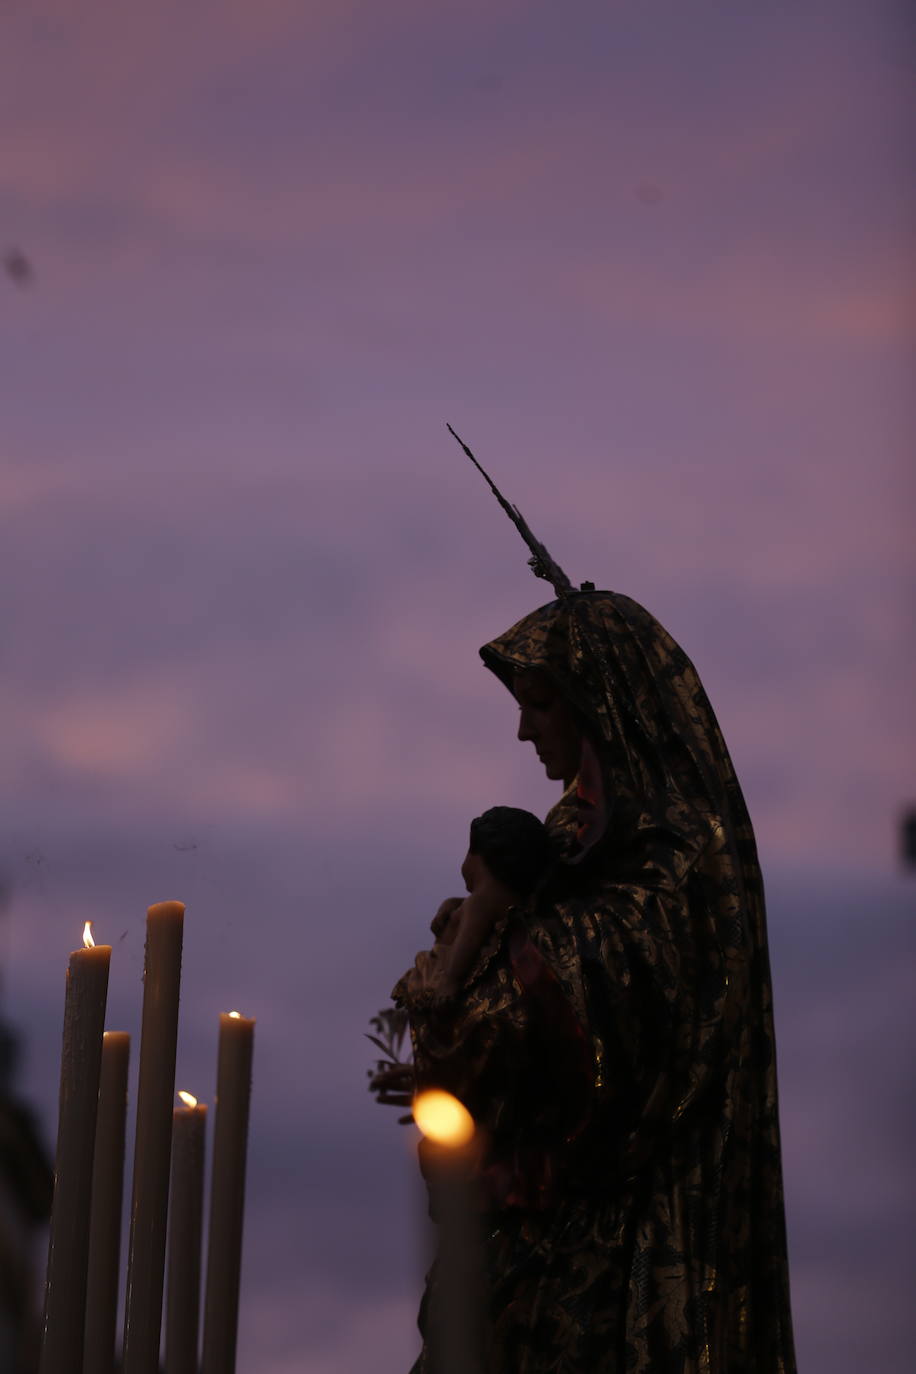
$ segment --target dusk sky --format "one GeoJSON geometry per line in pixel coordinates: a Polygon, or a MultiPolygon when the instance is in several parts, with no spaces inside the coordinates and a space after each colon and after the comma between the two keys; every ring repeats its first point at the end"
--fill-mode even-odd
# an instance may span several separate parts
{"type": "Polygon", "coordinates": [[[234,1006],[257,1019],[239,1374],[407,1374],[425,1253],[414,1132],[365,1092],[368,1021],[421,947],[439,900],[458,891],[469,818],[497,802],[544,812],[557,794],[516,732],[513,701],[479,662],[477,648],[552,595],[529,571],[523,544],[444,426],[451,422],[568,573],[646,603],[693,657],[716,709],[746,793],[768,886],[795,1327],[802,1374],[903,1374],[912,1367],[916,1120],[913,1104],[914,883],[897,854],[901,810],[916,799],[913,410],[913,26],[902,0],[641,0],[345,0],[42,4],[5,0],[0,6],[0,463],[0,877],[10,891],[0,950],[0,1009],[24,1038],[19,1085],[54,1142],[64,970],[85,918],[113,948],[109,1027],[139,1032],[145,906],[172,897],[187,903],[178,1085],[213,1101],[217,1014],[234,1006]]]}

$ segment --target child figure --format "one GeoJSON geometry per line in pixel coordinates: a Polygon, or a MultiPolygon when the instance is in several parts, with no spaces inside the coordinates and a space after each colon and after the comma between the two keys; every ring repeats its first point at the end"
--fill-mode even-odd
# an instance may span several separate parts
{"type": "Polygon", "coordinates": [[[552,857],[552,845],[546,828],[532,813],[512,807],[493,807],[471,822],[468,852],[460,868],[469,895],[464,899],[450,898],[441,905],[431,927],[437,938],[432,950],[421,952],[398,988],[414,996],[422,990],[435,997],[451,997],[458,991],[474,964],[479,951],[497,920],[531,893],[545,873],[552,857]]]}
{"type": "MultiPolygon", "coordinates": [[[[414,965],[393,990],[393,998],[425,992],[433,999],[452,997],[460,990],[496,921],[530,894],[541,880],[554,856],[554,846],[544,825],[533,814],[517,808],[493,807],[471,822],[469,848],[460,869],[469,896],[444,900],[430,926],[437,939],[432,949],[418,953],[414,965]]],[[[407,1025],[407,1012],[390,1007],[372,1021],[379,1034],[387,1037],[384,1044],[375,1034],[368,1037],[386,1054],[369,1073],[369,1088],[380,1103],[409,1109],[399,1120],[405,1125],[413,1120],[410,1110],[415,1089],[413,1064],[400,1060],[400,1051],[407,1025]]]]}

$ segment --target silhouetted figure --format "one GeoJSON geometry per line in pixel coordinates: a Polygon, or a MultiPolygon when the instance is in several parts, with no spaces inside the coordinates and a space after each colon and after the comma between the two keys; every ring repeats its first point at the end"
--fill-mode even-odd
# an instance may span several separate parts
{"type": "MultiPolygon", "coordinates": [[[[15,1095],[14,1084],[19,1045],[13,1029],[0,1018],[0,1371],[4,1374],[33,1374],[38,1366],[40,1316],[37,1307],[35,1232],[46,1225],[50,1217],[53,1183],[52,1165],[39,1134],[35,1114],[15,1095]]],[[[8,901],[8,890],[0,881],[0,920],[8,901]]]]}
{"type": "Polygon", "coordinates": [[[904,865],[909,868],[916,868],[916,805],[907,809],[903,816],[901,828],[901,849],[904,865]]]}
{"type": "Polygon", "coordinates": [[[37,1367],[39,1317],[35,1307],[36,1288],[34,1232],[49,1221],[53,1182],[52,1168],[39,1134],[36,1118],[30,1108],[14,1095],[12,1081],[18,1047],[16,1038],[9,1026],[0,1021],[0,1369],[15,1374],[31,1374],[37,1367]]]}

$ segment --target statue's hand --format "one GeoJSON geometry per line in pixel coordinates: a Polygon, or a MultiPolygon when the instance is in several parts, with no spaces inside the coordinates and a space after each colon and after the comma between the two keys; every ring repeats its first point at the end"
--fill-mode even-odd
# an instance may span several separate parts
{"type": "Polygon", "coordinates": [[[428,992],[438,996],[451,995],[452,990],[448,962],[448,949],[438,944],[430,950],[419,951],[415,959],[414,966],[406,976],[407,993],[415,995],[428,992]]]}
{"type": "Polygon", "coordinates": [[[374,1094],[378,1103],[408,1109],[408,1114],[398,1119],[401,1124],[409,1124],[413,1119],[410,1111],[415,1090],[415,1078],[413,1065],[391,1064],[370,1072],[369,1090],[374,1094]]]}

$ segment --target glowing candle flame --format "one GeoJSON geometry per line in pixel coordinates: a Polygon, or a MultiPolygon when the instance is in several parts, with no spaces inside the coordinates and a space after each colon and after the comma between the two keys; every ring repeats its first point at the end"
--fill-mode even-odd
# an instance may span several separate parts
{"type": "Polygon", "coordinates": [[[418,1095],[413,1101],[413,1116],[423,1135],[441,1145],[459,1147],[468,1143],[474,1135],[475,1128],[473,1119],[461,1102],[450,1094],[440,1090],[428,1090],[418,1095]]]}
{"type": "Polygon", "coordinates": [[[86,921],[84,926],[83,937],[83,943],[85,948],[91,948],[95,947],[95,942],[91,932],[91,921],[86,921]]]}
{"type": "Polygon", "coordinates": [[[228,1013],[229,1017],[233,1019],[241,1019],[241,1013],[237,1011],[232,1011],[228,1013]]]}
{"type": "Polygon", "coordinates": [[[198,1104],[198,1099],[191,1094],[179,1089],[177,1095],[187,1108],[195,1108],[198,1104]]]}

